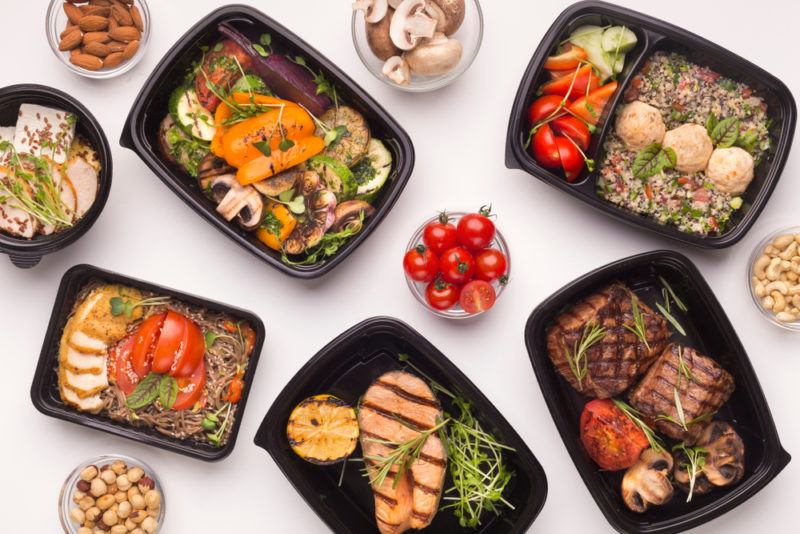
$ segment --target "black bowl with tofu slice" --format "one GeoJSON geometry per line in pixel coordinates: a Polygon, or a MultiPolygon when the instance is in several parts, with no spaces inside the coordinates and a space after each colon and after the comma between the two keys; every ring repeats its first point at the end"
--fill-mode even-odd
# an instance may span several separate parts
{"type": "MultiPolygon", "coordinates": [[[[590,207],[627,224],[646,229],[659,235],[702,248],[720,249],[734,245],[746,235],[765,207],[781,176],[792,145],[797,117],[795,100],[790,90],[781,80],[749,61],[714,43],[676,26],[630,9],[605,2],[590,0],[575,3],[562,12],[544,36],[524,72],[511,111],[507,131],[505,163],[508,168],[522,170],[590,207]],[[767,105],[768,129],[772,147],[755,167],[754,178],[740,198],[740,207],[734,210],[726,227],[721,231],[686,233],[673,224],[661,224],[651,215],[641,215],[622,205],[600,197],[598,191],[606,142],[613,132],[615,112],[625,103],[625,95],[656,52],[679,53],[693,63],[711,69],[723,80],[745,83],[767,105]],[[573,182],[567,182],[561,169],[553,170],[540,164],[525,145],[529,134],[528,108],[537,97],[537,90],[550,76],[544,67],[545,60],[577,29],[586,25],[605,26],[623,25],[636,35],[638,42],[625,56],[624,68],[617,76],[618,88],[598,118],[597,131],[592,137],[586,155],[597,162],[593,171],[585,168],[573,182]]],[[[688,203],[669,213],[676,218],[683,214],[683,207],[690,213],[688,203]]],[[[648,201],[640,196],[628,200],[648,201]]]]}
{"type": "MultiPolygon", "coordinates": [[[[445,388],[469,400],[482,426],[500,442],[516,450],[504,454],[505,460],[515,473],[503,495],[515,508],[503,508],[499,516],[487,511],[482,517],[482,524],[476,529],[461,528],[451,510],[439,510],[432,522],[424,531],[434,533],[478,532],[486,534],[526,532],[544,505],[547,492],[547,480],[541,465],[522,439],[493,405],[467,377],[444,355],[420,334],[401,321],[386,317],[374,317],[350,328],[323,348],[298,371],[272,404],[255,437],[255,443],[266,450],[299,493],[332,531],[338,534],[358,534],[377,531],[373,496],[369,482],[362,472],[363,462],[355,460],[363,455],[359,446],[345,463],[322,466],[304,460],[293,451],[287,438],[287,422],[296,404],[313,395],[329,393],[354,406],[374,380],[388,371],[403,370],[421,377],[423,373],[445,388]]],[[[452,409],[445,394],[438,392],[437,396],[445,412],[452,409]]],[[[444,490],[452,485],[449,473],[444,482],[444,490]]]]}
{"type": "MultiPolygon", "coordinates": [[[[697,526],[723,514],[747,500],[769,483],[790,462],[790,456],[782,447],[768,405],[746,352],[720,304],[697,269],[687,257],[671,251],[655,251],[626,258],[595,270],[564,287],[542,302],[533,312],[526,325],[525,339],[531,362],[544,397],[564,444],[587,488],[610,524],[620,533],[677,533],[697,526]],[[637,514],[627,509],[620,495],[620,485],[624,471],[603,471],[594,463],[581,444],[579,423],[583,407],[591,399],[581,394],[558,373],[548,355],[547,333],[557,315],[580,300],[613,282],[621,282],[631,289],[643,302],[652,307],[663,300],[661,276],[684,303],[688,311],[683,312],[672,306],[671,313],[687,333],[679,334],[673,327],[671,341],[693,349],[712,358],[734,378],[735,391],[714,418],[731,424],[741,437],[745,447],[745,474],[738,484],[695,495],[690,503],[685,502],[686,494],[678,490],[666,505],[649,507],[645,513],[637,514]]],[[[637,380],[628,390],[616,398],[626,399],[629,390],[636,387],[637,380]]]]}
{"type": "Polygon", "coordinates": [[[0,126],[12,126],[16,124],[21,104],[33,104],[66,111],[77,115],[76,134],[83,138],[91,145],[98,157],[100,166],[96,196],[87,211],[69,228],[58,231],[49,235],[36,235],[29,239],[14,236],[0,230],[0,252],[7,254],[16,267],[27,268],[35,266],[43,256],[63,249],[87,233],[97,219],[105,205],[111,188],[112,172],[112,157],[109,143],[97,119],[79,102],[71,96],[51,87],[31,84],[22,84],[0,88],[0,126]]]}
{"type": "MultiPolygon", "coordinates": [[[[92,266],[83,264],[72,267],[63,276],[58,290],[30,391],[31,400],[36,409],[45,415],[111,434],[204,461],[217,461],[226,457],[233,451],[255,375],[265,337],[265,326],[258,316],[248,311],[92,266]],[[86,286],[97,282],[105,284],[117,284],[156,295],[168,297],[177,303],[200,310],[205,314],[224,315],[226,320],[247,323],[253,331],[255,336],[246,369],[241,377],[243,384],[239,400],[235,405],[235,418],[227,442],[218,447],[206,442],[189,439],[180,439],[160,433],[156,428],[144,425],[135,425],[125,420],[116,421],[102,411],[97,414],[81,411],[64,402],[59,389],[59,355],[62,333],[73,311],[76,300],[86,286]]],[[[192,408],[202,406],[202,401],[192,408]]]]}
{"type": "MultiPolygon", "coordinates": [[[[315,278],[330,272],[366,240],[384,219],[397,201],[411,175],[414,164],[414,149],[410,137],[400,125],[375,99],[325,56],[288,29],[252,6],[230,5],[217,9],[199,21],[173,45],[147,80],[130,111],[120,139],[121,145],[134,151],[167,187],[194,211],[230,239],[265,263],[290,276],[306,279],[315,278]],[[281,253],[268,247],[256,237],[255,232],[244,229],[234,221],[230,221],[217,211],[217,204],[207,197],[197,180],[167,160],[159,147],[159,127],[167,113],[170,96],[183,82],[187,71],[198,58],[200,46],[213,46],[224,37],[218,28],[223,22],[255,42],[264,34],[270,34],[270,45],[276,52],[290,57],[301,56],[314,72],[320,72],[335,86],[340,100],[356,110],[365,118],[373,137],[384,142],[392,157],[393,167],[388,179],[372,203],[375,213],[364,221],[363,229],[348,239],[335,254],[308,265],[297,265],[283,262],[281,253]]],[[[278,95],[292,99],[291,94],[278,95]]]]}

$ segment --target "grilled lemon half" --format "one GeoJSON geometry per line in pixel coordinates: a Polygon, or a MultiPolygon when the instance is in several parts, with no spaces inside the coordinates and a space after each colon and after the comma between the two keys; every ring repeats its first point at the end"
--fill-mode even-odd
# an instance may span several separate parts
{"type": "Polygon", "coordinates": [[[322,394],[307,398],[297,405],[292,412],[287,423],[287,438],[294,452],[303,459],[312,463],[324,465],[337,463],[347,458],[355,449],[359,435],[359,427],[354,408],[340,399],[330,394],[322,394]]]}

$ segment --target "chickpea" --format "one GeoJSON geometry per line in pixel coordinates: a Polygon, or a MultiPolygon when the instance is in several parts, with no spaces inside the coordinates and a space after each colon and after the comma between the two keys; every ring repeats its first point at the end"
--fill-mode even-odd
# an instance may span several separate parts
{"type": "Polygon", "coordinates": [[[161,496],[159,492],[155,490],[149,490],[144,496],[145,503],[147,508],[154,509],[159,509],[161,504],[161,496]]]}
{"type": "Polygon", "coordinates": [[[69,515],[72,521],[79,525],[83,524],[86,518],[85,511],[78,508],[72,508],[69,513],[69,515]]]}
{"type": "Polygon", "coordinates": [[[141,524],[141,527],[146,533],[151,534],[157,531],[158,525],[157,521],[153,518],[148,516],[141,524]]]}
{"type": "Polygon", "coordinates": [[[144,476],[144,471],[138,467],[134,467],[128,471],[127,476],[130,482],[134,484],[138,483],[140,479],[144,476]]]}
{"type": "Polygon", "coordinates": [[[114,473],[118,476],[124,474],[127,469],[126,463],[121,460],[116,460],[111,464],[111,468],[114,473]]]}
{"type": "Polygon", "coordinates": [[[118,517],[124,520],[128,518],[132,510],[131,502],[124,501],[120,503],[119,502],[119,506],[116,512],[118,517]]]}
{"type": "Polygon", "coordinates": [[[90,482],[97,476],[98,472],[97,468],[93,464],[84,468],[79,475],[80,479],[85,481],[90,482]]]}
{"type": "Polygon", "coordinates": [[[97,498],[106,494],[107,492],[107,485],[102,479],[98,478],[94,478],[91,483],[91,487],[90,491],[91,495],[97,498]]]}
{"type": "Polygon", "coordinates": [[[85,516],[87,521],[95,522],[99,519],[102,514],[102,512],[97,506],[93,506],[87,510],[85,516]]]}
{"type": "Polygon", "coordinates": [[[97,499],[96,503],[98,508],[104,511],[109,509],[115,503],[115,499],[113,495],[106,494],[97,499]]]}
{"type": "Polygon", "coordinates": [[[102,519],[104,524],[108,526],[115,526],[118,522],[118,517],[115,511],[111,510],[107,510],[103,515],[102,519]]]}
{"type": "Polygon", "coordinates": [[[122,491],[127,491],[133,486],[126,474],[121,474],[116,479],[116,484],[118,489],[122,491]]]}
{"type": "Polygon", "coordinates": [[[114,484],[116,480],[117,476],[112,469],[108,469],[100,472],[100,478],[108,485],[114,484]]]}

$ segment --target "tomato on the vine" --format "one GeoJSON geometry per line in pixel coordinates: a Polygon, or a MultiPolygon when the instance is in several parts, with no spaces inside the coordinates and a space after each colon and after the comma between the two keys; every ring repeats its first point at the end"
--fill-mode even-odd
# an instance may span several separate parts
{"type": "Polygon", "coordinates": [[[439,310],[447,310],[453,307],[459,301],[459,288],[455,285],[445,281],[440,277],[427,285],[425,293],[427,302],[433,308],[439,310]]]}
{"type": "Polygon", "coordinates": [[[423,242],[434,254],[440,255],[447,250],[457,245],[456,231],[456,227],[450,223],[446,212],[442,212],[437,220],[427,224],[423,232],[423,242]]]}
{"type": "Polygon", "coordinates": [[[507,270],[507,259],[504,253],[499,250],[490,248],[482,251],[475,257],[476,270],[475,271],[475,278],[489,282],[497,279],[504,283],[507,270]]]}
{"type": "Polygon", "coordinates": [[[496,293],[493,287],[488,282],[481,280],[473,280],[462,287],[459,299],[461,306],[467,313],[473,314],[489,310],[494,305],[496,298],[496,293]]]}
{"type": "Polygon", "coordinates": [[[457,226],[457,235],[459,243],[463,246],[471,250],[480,250],[488,247],[494,239],[495,235],[495,226],[489,217],[491,213],[491,207],[482,207],[478,213],[474,213],[468,214],[462,217],[457,226]]]}
{"type": "Polygon", "coordinates": [[[438,265],[439,261],[431,249],[422,244],[420,244],[408,251],[405,255],[403,262],[403,266],[406,273],[411,279],[420,282],[428,282],[434,279],[438,271],[438,265]]]}
{"type": "Polygon", "coordinates": [[[463,247],[454,247],[445,252],[441,257],[439,263],[439,269],[443,279],[452,284],[464,284],[473,278],[475,267],[474,259],[470,253],[463,247]]]}

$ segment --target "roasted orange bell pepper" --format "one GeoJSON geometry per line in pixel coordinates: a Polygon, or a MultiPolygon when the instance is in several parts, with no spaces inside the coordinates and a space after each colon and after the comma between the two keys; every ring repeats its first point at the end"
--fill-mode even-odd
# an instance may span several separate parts
{"type": "Polygon", "coordinates": [[[614,81],[598,88],[587,95],[575,100],[568,108],[570,113],[584,120],[589,124],[596,125],[606,105],[618,87],[618,82],[614,81]]]}
{"type": "Polygon", "coordinates": [[[295,228],[297,223],[296,219],[285,205],[270,200],[267,205],[267,210],[274,215],[281,224],[278,237],[271,231],[263,227],[259,228],[256,232],[257,238],[270,248],[276,250],[280,250],[283,243],[295,228]]]}
{"type": "Polygon", "coordinates": [[[236,176],[240,184],[247,185],[263,180],[305,161],[323,151],[325,147],[323,137],[309,136],[294,141],[294,145],[287,150],[273,150],[270,156],[264,156],[254,159],[239,167],[236,176]]]}
{"type": "Polygon", "coordinates": [[[240,122],[230,127],[224,135],[222,141],[222,148],[225,160],[231,165],[238,168],[250,161],[265,156],[254,144],[268,140],[272,151],[277,150],[282,139],[297,140],[312,135],[316,127],[312,117],[304,110],[295,104],[281,108],[278,108],[240,122]]]}
{"type": "MultiPolygon", "coordinates": [[[[219,104],[216,110],[214,119],[217,130],[215,135],[211,143],[211,151],[220,158],[224,158],[223,138],[229,127],[223,123],[233,115],[233,110],[224,101],[219,104]]],[[[231,99],[236,103],[245,106],[248,104],[298,106],[293,102],[266,95],[254,94],[237,92],[231,95],[231,99]]]]}

